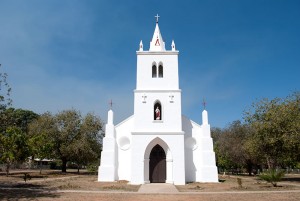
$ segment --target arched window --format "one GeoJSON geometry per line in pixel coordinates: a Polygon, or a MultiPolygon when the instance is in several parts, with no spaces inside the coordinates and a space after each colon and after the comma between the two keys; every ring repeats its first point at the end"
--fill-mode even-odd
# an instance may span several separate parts
{"type": "Polygon", "coordinates": [[[153,64],[152,67],[152,78],[156,78],[157,76],[157,68],[155,64],[153,64]]]}
{"type": "Polygon", "coordinates": [[[158,71],[160,72],[158,74],[160,75],[158,77],[162,78],[163,76],[163,67],[160,63],[158,71]]]}
{"type": "Polygon", "coordinates": [[[162,120],[162,110],[161,103],[158,101],[156,101],[154,105],[154,120],[162,120]]]}

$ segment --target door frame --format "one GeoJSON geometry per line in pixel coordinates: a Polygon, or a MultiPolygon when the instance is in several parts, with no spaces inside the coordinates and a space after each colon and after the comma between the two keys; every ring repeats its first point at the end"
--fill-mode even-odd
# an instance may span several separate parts
{"type": "Polygon", "coordinates": [[[165,141],[158,137],[156,137],[148,144],[145,150],[144,157],[144,162],[143,160],[144,166],[144,183],[150,183],[149,177],[150,173],[149,170],[150,154],[152,150],[157,144],[161,146],[163,149],[166,155],[166,179],[165,183],[169,183],[173,184],[174,183],[173,178],[173,159],[171,151],[169,148],[169,147],[165,141]]]}

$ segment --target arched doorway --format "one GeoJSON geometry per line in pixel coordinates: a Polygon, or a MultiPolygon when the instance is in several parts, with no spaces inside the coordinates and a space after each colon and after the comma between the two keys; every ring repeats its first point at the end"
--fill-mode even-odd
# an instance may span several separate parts
{"type": "Polygon", "coordinates": [[[166,181],[166,155],[164,150],[161,146],[157,144],[158,145],[154,146],[150,154],[149,169],[149,179],[151,183],[165,183],[166,181]]]}

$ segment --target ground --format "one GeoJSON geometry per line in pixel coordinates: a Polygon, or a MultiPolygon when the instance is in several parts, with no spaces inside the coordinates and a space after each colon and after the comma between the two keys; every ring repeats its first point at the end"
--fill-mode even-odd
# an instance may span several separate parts
{"type": "Polygon", "coordinates": [[[129,185],[126,181],[101,183],[97,181],[97,175],[89,174],[83,172],[79,174],[70,171],[66,174],[63,174],[58,171],[44,171],[40,175],[38,171],[28,171],[22,172],[18,171],[13,173],[7,177],[3,174],[0,175],[0,200],[90,200],[139,200],[144,201],[151,200],[160,201],[164,200],[177,201],[183,200],[200,201],[229,200],[250,201],[278,200],[298,201],[300,197],[300,175],[289,175],[285,177],[283,181],[279,183],[279,187],[276,188],[264,182],[260,181],[255,177],[241,176],[220,176],[220,183],[190,183],[184,186],[176,186],[179,192],[174,194],[163,193],[149,194],[144,194],[138,193],[139,185],[129,185]],[[32,179],[24,181],[24,173],[28,173],[32,179]],[[242,178],[242,186],[240,187],[237,182],[237,177],[242,178]]]}

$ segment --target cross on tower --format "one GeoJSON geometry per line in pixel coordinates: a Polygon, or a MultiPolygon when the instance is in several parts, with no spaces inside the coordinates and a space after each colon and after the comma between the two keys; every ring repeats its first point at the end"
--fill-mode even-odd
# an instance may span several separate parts
{"type": "Polygon", "coordinates": [[[202,102],[204,109],[206,109],[206,104],[207,104],[204,98],[203,100],[203,104],[202,102]]]}
{"type": "Polygon", "coordinates": [[[170,97],[170,103],[171,103],[175,102],[173,101],[174,95],[172,94],[168,97],[170,97]]]}
{"type": "Polygon", "coordinates": [[[156,23],[158,23],[158,18],[161,17],[157,14],[158,15],[154,16],[156,19],[156,23]]]}
{"type": "Polygon", "coordinates": [[[144,103],[146,103],[146,99],[147,97],[145,93],[142,97],[144,99],[143,102],[144,103]]]}
{"type": "Polygon", "coordinates": [[[111,99],[109,103],[111,110],[112,108],[113,103],[114,104],[111,99]]]}

